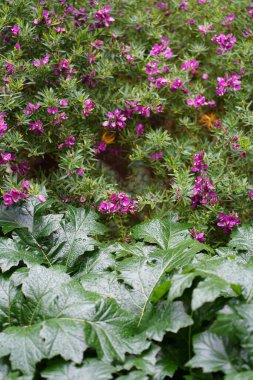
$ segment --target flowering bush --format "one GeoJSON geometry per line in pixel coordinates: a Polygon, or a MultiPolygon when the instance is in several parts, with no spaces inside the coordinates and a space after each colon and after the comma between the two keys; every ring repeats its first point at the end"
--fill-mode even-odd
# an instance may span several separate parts
{"type": "Polygon", "coordinates": [[[141,217],[176,210],[182,219],[190,220],[210,238],[215,230],[220,234],[218,226],[219,215],[237,213],[241,222],[247,222],[251,216],[252,201],[250,180],[252,153],[252,110],[250,100],[252,96],[252,22],[252,5],[247,1],[188,1],[174,0],[170,2],[148,1],[88,1],[85,5],[80,1],[72,3],[66,0],[41,1],[37,2],[14,0],[10,5],[8,1],[2,3],[2,23],[1,86],[0,113],[1,187],[4,204],[10,205],[30,195],[41,196],[40,184],[45,185],[50,195],[68,202],[91,205],[99,210],[113,215],[114,221],[121,217],[121,207],[113,207],[113,213],[108,211],[106,202],[115,194],[126,193],[126,197],[134,202],[133,208],[141,217]],[[207,169],[191,168],[200,153],[207,169]],[[30,180],[29,192],[22,196],[22,180],[30,180]]]}

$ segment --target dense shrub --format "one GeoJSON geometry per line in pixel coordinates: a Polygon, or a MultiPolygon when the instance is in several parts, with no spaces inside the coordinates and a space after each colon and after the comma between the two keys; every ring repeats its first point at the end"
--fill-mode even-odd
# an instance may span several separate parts
{"type": "MultiPolygon", "coordinates": [[[[58,196],[66,202],[77,202],[98,206],[113,194],[126,193],[130,196],[124,204],[131,202],[132,209],[124,208],[122,213],[134,212],[138,201],[138,210],[144,209],[146,216],[154,209],[160,214],[176,209],[184,219],[194,220],[198,232],[213,231],[219,221],[219,213],[224,213],[230,219],[247,222],[251,215],[252,195],[251,170],[252,150],[252,113],[250,100],[252,96],[252,5],[247,1],[193,0],[186,2],[175,0],[168,2],[140,0],[86,1],[50,1],[15,0],[1,2],[1,36],[2,40],[1,61],[1,154],[2,188],[5,204],[9,205],[31,194],[40,194],[39,186],[42,182],[53,197],[58,196]],[[24,178],[32,183],[26,195],[22,191],[22,182],[24,178]],[[12,188],[21,192],[10,194],[12,188]]],[[[116,205],[109,207],[104,203],[100,211],[117,214],[123,210],[116,205]]]]}

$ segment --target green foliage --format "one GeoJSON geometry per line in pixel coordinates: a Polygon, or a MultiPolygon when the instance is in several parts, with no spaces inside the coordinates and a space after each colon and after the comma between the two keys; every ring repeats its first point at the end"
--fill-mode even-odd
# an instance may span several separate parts
{"type": "Polygon", "coordinates": [[[253,269],[250,254],[241,256],[241,249],[236,256],[237,236],[250,240],[250,228],[242,227],[234,235],[228,245],[233,247],[232,255],[223,257],[213,256],[213,249],[191,238],[187,225],[177,222],[176,218],[157,219],[138,224],[133,229],[131,243],[105,243],[99,235],[107,230],[97,220],[95,212],[71,207],[61,214],[55,214],[45,205],[40,207],[30,199],[21,206],[15,206],[7,219],[4,208],[1,212],[0,224],[9,237],[1,237],[0,267],[3,273],[0,277],[0,352],[2,371],[5,375],[4,379],[69,379],[89,378],[108,379],[147,379],[164,380],[168,378],[177,379],[181,370],[186,376],[190,366],[197,380],[200,370],[209,374],[224,372],[229,380],[241,374],[247,379],[252,370],[253,296],[253,269]],[[65,264],[72,253],[74,258],[72,266],[65,264]]]}

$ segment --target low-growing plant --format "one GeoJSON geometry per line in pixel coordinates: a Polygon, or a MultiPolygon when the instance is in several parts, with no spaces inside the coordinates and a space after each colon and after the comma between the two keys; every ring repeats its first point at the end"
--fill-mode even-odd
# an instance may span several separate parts
{"type": "Polygon", "coordinates": [[[253,296],[252,227],[240,227],[233,235],[227,246],[214,251],[211,247],[191,238],[188,225],[178,221],[176,215],[170,215],[165,219],[156,219],[138,224],[132,230],[130,243],[106,242],[106,228],[99,222],[94,211],[69,206],[64,214],[51,213],[50,202],[40,203],[38,199],[31,197],[25,204],[0,210],[0,224],[5,235],[0,240],[0,267],[2,271],[0,291],[0,350],[2,379],[96,379],[101,380],[122,379],[222,379],[225,373],[225,380],[248,379],[252,376],[252,302],[253,296]]]}

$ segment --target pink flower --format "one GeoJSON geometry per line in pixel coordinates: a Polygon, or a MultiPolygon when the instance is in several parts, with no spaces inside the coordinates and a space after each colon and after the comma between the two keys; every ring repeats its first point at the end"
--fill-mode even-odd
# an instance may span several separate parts
{"type": "Polygon", "coordinates": [[[181,68],[184,70],[188,70],[193,74],[195,73],[197,68],[199,67],[199,63],[195,60],[187,60],[182,64],[181,68]]]}
{"type": "Polygon", "coordinates": [[[162,158],[163,156],[163,152],[159,152],[157,153],[152,153],[151,155],[151,159],[154,160],[158,160],[162,158]]]}
{"type": "Polygon", "coordinates": [[[65,140],[65,144],[68,149],[72,149],[74,146],[76,139],[74,136],[68,136],[70,137],[65,140]]]}
{"type": "Polygon", "coordinates": [[[95,107],[95,105],[91,99],[88,99],[84,101],[84,104],[83,115],[86,117],[93,112],[93,111],[95,107]]]}
{"type": "Polygon", "coordinates": [[[20,32],[20,29],[18,25],[16,23],[12,28],[11,30],[13,35],[18,36],[20,32]]]}
{"type": "Polygon", "coordinates": [[[152,48],[151,52],[150,50],[150,55],[154,56],[158,56],[161,55],[165,58],[170,59],[172,58],[173,54],[170,48],[166,46],[169,44],[170,40],[168,40],[164,37],[162,37],[161,40],[162,44],[160,44],[160,45],[156,43],[152,48]]]}
{"type": "Polygon", "coordinates": [[[12,153],[8,153],[0,152],[0,165],[4,165],[5,164],[9,161],[11,161],[15,159],[15,157],[12,153]]]}
{"type": "Polygon", "coordinates": [[[238,217],[237,213],[233,212],[228,214],[227,215],[223,213],[219,213],[218,218],[219,222],[216,224],[220,227],[223,227],[224,233],[228,234],[229,233],[231,232],[233,227],[237,226],[240,224],[240,220],[238,217]]]}
{"type": "Polygon", "coordinates": [[[47,112],[50,114],[54,114],[58,113],[58,109],[59,111],[58,107],[49,107],[48,109],[47,107],[47,112]]]}
{"type": "Polygon", "coordinates": [[[195,226],[193,229],[189,230],[190,233],[193,239],[197,240],[202,243],[205,242],[206,239],[204,237],[204,233],[202,232],[197,233],[199,232],[197,232],[195,226]]]}
{"type": "Polygon", "coordinates": [[[218,200],[218,198],[214,190],[215,189],[213,184],[211,183],[210,178],[206,177],[198,176],[195,182],[195,186],[192,191],[193,191],[193,196],[191,197],[192,203],[192,207],[195,207],[199,205],[214,205],[218,200]]]}
{"type": "Polygon", "coordinates": [[[127,118],[124,115],[120,110],[117,109],[113,112],[108,112],[108,114],[109,120],[103,122],[103,126],[109,129],[110,130],[121,130],[125,128],[126,126],[126,122],[127,118]]]}
{"type": "Polygon", "coordinates": [[[218,49],[217,52],[219,54],[223,54],[228,51],[232,49],[233,46],[237,40],[236,37],[235,37],[231,34],[223,35],[225,34],[219,34],[221,35],[216,35],[216,36],[212,38],[212,42],[213,42],[219,45],[221,49],[218,49]]]}
{"type": "Polygon", "coordinates": [[[36,135],[40,134],[44,132],[44,128],[41,121],[40,120],[36,120],[38,121],[32,122],[31,121],[30,126],[29,130],[33,131],[36,135]]]}
{"type": "Polygon", "coordinates": [[[186,101],[188,105],[195,106],[193,107],[198,108],[204,105],[205,105],[209,104],[206,102],[206,98],[205,97],[201,95],[197,95],[194,99],[187,99],[187,101],[186,101]]]}
{"type": "Polygon", "coordinates": [[[204,161],[204,159],[205,151],[203,150],[196,154],[195,155],[193,160],[194,164],[194,166],[190,168],[192,172],[196,172],[201,173],[201,172],[206,173],[205,171],[208,167],[208,166],[204,161]]]}
{"type": "Polygon", "coordinates": [[[249,190],[249,196],[252,201],[253,199],[253,189],[249,190]]]}
{"type": "Polygon", "coordinates": [[[104,201],[99,205],[98,210],[101,212],[109,214],[121,213],[124,214],[128,213],[134,214],[136,211],[137,201],[132,201],[125,193],[115,194],[115,193],[110,196],[108,201],[104,201]]]}
{"type": "Polygon", "coordinates": [[[144,126],[142,124],[138,124],[136,127],[136,131],[138,135],[142,136],[144,133],[144,126]]]}
{"type": "Polygon", "coordinates": [[[38,200],[42,203],[46,202],[46,198],[42,195],[38,195],[38,200]]]}
{"type": "Polygon", "coordinates": [[[30,182],[28,181],[23,180],[22,183],[22,190],[26,191],[27,190],[30,188],[30,182]]]}
{"type": "Polygon", "coordinates": [[[241,75],[233,73],[229,74],[227,74],[223,77],[218,77],[217,79],[218,85],[216,89],[216,93],[220,96],[224,95],[227,91],[228,89],[232,89],[233,91],[237,91],[241,89],[241,75]]]}
{"type": "Polygon", "coordinates": [[[51,55],[47,54],[41,59],[38,59],[33,61],[34,66],[38,68],[42,66],[42,65],[46,65],[49,61],[50,56],[51,55]]]}
{"type": "Polygon", "coordinates": [[[68,101],[64,99],[61,99],[59,103],[61,106],[68,106],[68,101]]]}
{"type": "Polygon", "coordinates": [[[40,105],[38,104],[36,105],[32,103],[28,103],[27,107],[29,108],[24,110],[23,109],[23,113],[29,115],[30,115],[35,112],[40,108],[40,105]]]}
{"type": "Polygon", "coordinates": [[[12,204],[17,203],[22,199],[28,198],[28,196],[20,191],[21,190],[13,189],[13,187],[10,191],[10,193],[6,193],[3,195],[4,205],[8,207],[9,206],[14,205],[12,204]]]}
{"type": "Polygon", "coordinates": [[[95,26],[100,27],[103,23],[105,27],[109,27],[115,20],[109,13],[111,9],[111,7],[109,6],[107,6],[103,8],[102,9],[95,13],[95,18],[100,22],[95,26]]]}
{"type": "Polygon", "coordinates": [[[6,114],[7,113],[4,112],[0,113],[0,137],[3,137],[3,133],[7,130],[7,124],[4,119],[6,114]]]}

